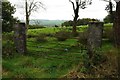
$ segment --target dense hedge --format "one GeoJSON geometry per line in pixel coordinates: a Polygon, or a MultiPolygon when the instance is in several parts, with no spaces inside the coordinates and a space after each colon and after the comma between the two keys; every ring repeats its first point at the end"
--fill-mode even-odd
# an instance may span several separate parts
{"type": "MultiPolygon", "coordinates": [[[[82,19],[78,19],[77,26],[86,25],[90,22],[93,21],[100,21],[97,19],[92,19],[88,18],[84,18],[82,19]]],[[[72,26],[73,25],[73,21],[69,20],[71,21],[67,21],[63,23],[62,22],[62,26],[72,26]]]]}
{"type": "Polygon", "coordinates": [[[31,29],[35,29],[42,28],[46,28],[44,26],[38,25],[29,25],[29,27],[27,28],[31,29]]]}

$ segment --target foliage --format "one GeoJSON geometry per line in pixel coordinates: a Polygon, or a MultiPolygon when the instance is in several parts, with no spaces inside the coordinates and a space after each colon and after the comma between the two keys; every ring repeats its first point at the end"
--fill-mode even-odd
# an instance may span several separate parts
{"type": "Polygon", "coordinates": [[[87,32],[80,32],[78,38],[77,37],[78,42],[84,45],[87,45],[87,39],[88,35],[87,32]]]}
{"type": "Polygon", "coordinates": [[[63,24],[62,22],[62,26],[72,26],[73,25],[73,21],[69,20],[71,21],[65,21],[63,24]]]}
{"type": "Polygon", "coordinates": [[[106,61],[107,57],[103,54],[103,51],[99,48],[100,49],[95,49],[94,52],[92,59],[92,64],[94,65],[98,65],[106,61]]]}
{"type": "Polygon", "coordinates": [[[47,33],[46,36],[49,37],[54,37],[55,33],[47,33]]]}
{"type": "Polygon", "coordinates": [[[91,22],[95,22],[93,21],[98,22],[100,21],[97,19],[85,18],[82,19],[78,19],[77,25],[79,26],[82,25],[88,25],[90,21],[91,22]]]}
{"type": "Polygon", "coordinates": [[[2,57],[5,58],[3,57],[7,58],[5,57],[10,57],[14,55],[15,52],[16,54],[16,52],[15,48],[14,43],[9,40],[7,40],[4,44],[3,42],[2,49],[2,57]]]}
{"type": "Polygon", "coordinates": [[[98,49],[94,49],[94,52],[92,58],[90,59],[87,53],[87,51],[85,51],[81,54],[82,56],[82,62],[83,64],[81,70],[80,68],[80,72],[85,73],[93,73],[91,71],[94,67],[99,65],[103,63],[107,60],[107,57],[102,53],[104,53],[100,48],[98,49]]]}
{"type": "Polygon", "coordinates": [[[34,29],[45,28],[44,26],[36,25],[29,25],[28,29],[34,29]]]}
{"type": "Polygon", "coordinates": [[[83,64],[81,70],[80,68],[80,72],[85,73],[89,72],[90,68],[90,61],[89,57],[87,53],[87,50],[84,50],[81,55],[82,57],[82,62],[83,64]]]}
{"type": "Polygon", "coordinates": [[[10,57],[14,55],[14,53],[16,53],[15,47],[13,41],[13,37],[14,39],[12,31],[11,33],[5,32],[7,33],[3,33],[2,36],[2,41],[3,39],[2,44],[2,57],[6,57],[4,58],[9,57],[10,57]]]}
{"type": "MultiPolygon", "coordinates": [[[[113,20],[111,20],[112,18],[111,19],[111,14],[108,14],[104,19],[104,23],[113,23],[113,20]]],[[[113,18],[115,15],[115,11],[113,11],[113,18]]]]}
{"type": "MultiPolygon", "coordinates": [[[[100,21],[98,19],[94,19],[86,18],[82,18],[84,19],[79,19],[77,20],[77,24],[75,25],[79,26],[84,25],[88,25],[89,22],[94,21],[100,21]]],[[[73,21],[69,20],[71,21],[67,21],[63,23],[62,22],[62,26],[73,26],[73,21]]]]}
{"type": "Polygon", "coordinates": [[[55,37],[56,37],[58,41],[64,41],[68,39],[70,34],[69,32],[63,31],[58,31],[60,32],[56,32],[55,37]]]}
{"type": "Polygon", "coordinates": [[[8,2],[4,2],[3,0],[2,5],[2,20],[3,18],[2,25],[2,31],[5,32],[9,32],[13,30],[13,25],[17,22],[19,22],[17,19],[13,18],[12,14],[16,13],[15,12],[15,10],[14,6],[12,6],[10,2],[6,1],[8,2]]]}
{"type": "Polygon", "coordinates": [[[39,33],[37,37],[36,35],[36,41],[39,42],[46,42],[47,41],[46,37],[47,36],[43,33],[40,34],[39,33]]]}
{"type": "Polygon", "coordinates": [[[6,32],[4,33],[3,31],[2,36],[3,41],[6,40],[7,40],[13,41],[14,35],[13,37],[13,32],[8,33],[10,32],[6,32]]]}

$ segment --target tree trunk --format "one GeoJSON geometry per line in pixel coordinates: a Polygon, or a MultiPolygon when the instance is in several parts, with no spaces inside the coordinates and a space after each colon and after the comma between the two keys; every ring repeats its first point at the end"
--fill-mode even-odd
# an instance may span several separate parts
{"type": "Polygon", "coordinates": [[[114,36],[115,46],[118,48],[120,48],[120,1],[118,2],[117,3],[116,10],[114,23],[113,26],[114,32],[114,36]]]}
{"type": "Polygon", "coordinates": [[[73,29],[72,30],[73,34],[76,34],[77,30],[76,32],[76,28],[77,20],[74,19],[73,22],[73,29]]]}
{"type": "Polygon", "coordinates": [[[28,30],[29,23],[29,19],[28,10],[28,6],[27,8],[28,4],[27,6],[27,0],[26,0],[25,5],[26,17],[26,29],[28,30]]]}
{"type": "Polygon", "coordinates": [[[112,23],[114,20],[112,7],[112,2],[110,0],[109,4],[110,8],[109,15],[110,13],[110,22],[112,23]]]}
{"type": "Polygon", "coordinates": [[[77,5],[77,7],[74,11],[75,16],[73,20],[73,31],[72,29],[73,34],[76,34],[77,33],[76,29],[77,30],[76,28],[77,24],[77,20],[79,16],[78,14],[79,12],[79,5],[77,5]]]}

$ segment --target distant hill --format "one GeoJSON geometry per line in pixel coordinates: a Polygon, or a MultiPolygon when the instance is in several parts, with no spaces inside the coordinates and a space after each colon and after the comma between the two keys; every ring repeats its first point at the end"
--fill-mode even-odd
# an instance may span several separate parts
{"type": "Polygon", "coordinates": [[[36,19],[34,20],[30,20],[30,25],[35,25],[35,24],[39,25],[48,26],[53,26],[58,25],[59,26],[64,22],[68,20],[44,20],[40,19],[36,19]]]}

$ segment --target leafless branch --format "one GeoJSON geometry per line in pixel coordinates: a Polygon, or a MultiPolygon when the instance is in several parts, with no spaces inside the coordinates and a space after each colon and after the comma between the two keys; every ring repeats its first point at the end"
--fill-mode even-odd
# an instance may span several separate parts
{"type": "Polygon", "coordinates": [[[102,0],[106,2],[111,2],[111,0],[102,0]]]}
{"type": "Polygon", "coordinates": [[[69,0],[69,2],[71,2],[73,6],[74,14],[75,12],[75,6],[73,1],[69,0]]]}

